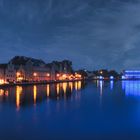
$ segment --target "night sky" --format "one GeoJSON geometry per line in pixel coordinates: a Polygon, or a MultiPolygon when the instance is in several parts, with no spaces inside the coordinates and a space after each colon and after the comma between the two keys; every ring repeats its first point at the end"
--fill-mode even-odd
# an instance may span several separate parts
{"type": "Polygon", "coordinates": [[[69,59],[73,61],[74,68],[86,68],[91,70],[94,69],[104,68],[121,70],[122,69],[133,69],[131,68],[139,69],[140,67],[140,0],[0,0],[0,62],[3,63],[8,61],[12,57],[16,55],[28,56],[45,60],[47,62],[54,60],[58,60],[69,59]]]}

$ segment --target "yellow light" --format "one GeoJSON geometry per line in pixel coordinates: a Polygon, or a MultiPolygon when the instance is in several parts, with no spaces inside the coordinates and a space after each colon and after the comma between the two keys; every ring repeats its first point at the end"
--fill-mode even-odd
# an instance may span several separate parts
{"type": "Polygon", "coordinates": [[[20,72],[17,72],[16,75],[19,76],[20,76],[20,72]]]}
{"type": "Polygon", "coordinates": [[[3,96],[4,94],[4,90],[2,89],[0,89],[0,96],[3,96]]]}
{"type": "Polygon", "coordinates": [[[17,79],[18,81],[22,81],[23,79],[23,77],[18,77],[17,79]]]}
{"type": "Polygon", "coordinates": [[[4,84],[4,80],[2,79],[0,79],[0,84],[4,84]]]}
{"type": "Polygon", "coordinates": [[[65,75],[64,73],[62,77],[64,78],[62,79],[64,79],[68,78],[67,77],[66,73],[65,75]]]}
{"type": "Polygon", "coordinates": [[[56,89],[57,87],[57,95],[59,95],[60,89],[59,85],[58,83],[56,89]]]}
{"type": "Polygon", "coordinates": [[[72,93],[73,87],[73,83],[71,81],[69,84],[71,91],[72,93]]]}
{"type": "Polygon", "coordinates": [[[16,105],[18,110],[20,107],[20,95],[22,92],[22,87],[18,86],[16,88],[16,105]]]}
{"type": "Polygon", "coordinates": [[[75,83],[75,89],[77,92],[78,89],[78,85],[76,81],[75,83]]]}
{"type": "Polygon", "coordinates": [[[49,97],[50,93],[50,85],[48,83],[47,88],[47,97],[49,97]]]}
{"type": "Polygon", "coordinates": [[[67,83],[63,83],[63,88],[65,94],[67,90],[67,83]]]}
{"type": "Polygon", "coordinates": [[[33,94],[34,100],[34,104],[36,104],[37,91],[37,86],[34,86],[33,88],[33,92],[34,96],[33,94]]]}
{"type": "Polygon", "coordinates": [[[36,76],[37,76],[37,73],[34,72],[33,75],[36,76]]]}
{"type": "Polygon", "coordinates": [[[79,81],[78,84],[78,90],[82,89],[81,88],[81,81],[79,81]]]}

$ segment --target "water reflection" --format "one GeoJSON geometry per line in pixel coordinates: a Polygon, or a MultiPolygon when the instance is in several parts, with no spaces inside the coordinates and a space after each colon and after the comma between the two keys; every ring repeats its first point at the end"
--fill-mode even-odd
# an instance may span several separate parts
{"type": "Polygon", "coordinates": [[[114,85],[114,81],[112,79],[110,82],[110,89],[112,90],[114,85]]]}
{"type": "Polygon", "coordinates": [[[71,90],[72,93],[73,90],[73,82],[69,82],[69,86],[71,90]]]}
{"type": "Polygon", "coordinates": [[[33,87],[33,92],[34,104],[36,104],[37,92],[37,86],[35,84],[33,87]]]}
{"type": "Polygon", "coordinates": [[[6,89],[5,94],[8,98],[9,94],[9,91],[7,90],[6,89]]]}
{"type": "MultiPolygon", "coordinates": [[[[14,104],[18,110],[19,110],[21,106],[34,105],[36,105],[44,100],[62,100],[66,99],[65,100],[69,99],[80,100],[81,94],[81,89],[85,87],[86,83],[80,81],[76,82],[69,82],[53,84],[42,85],[24,86],[19,86],[8,88],[0,89],[0,103],[3,102],[5,102],[14,103],[14,104]]],[[[140,96],[140,81],[122,81],[122,88],[127,96],[130,95],[140,96]]],[[[114,85],[114,81],[106,82],[99,80],[98,81],[94,81],[95,86],[97,85],[98,88],[97,89],[99,93],[100,97],[100,103],[102,103],[103,93],[107,88],[108,86],[109,90],[113,90],[115,89],[114,85]],[[105,90],[103,90],[104,88],[105,86],[105,90]]]]}
{"type": "Polygon", "coordinates": [[[63,83],[62,86],[63,84],[63,90],[65,94],[67,91],[67,83],[63,83]]]}
{"type": "Polygon", "coordinates": [[[103,82],[105,82],[101,80],[97,80],[97,88],[99,85],[100,93],[100,105],[102,105],[102,101],[103,89],[103,82]]]}
{"type": "Polygon", "coordinates": [[[49,97],[50,93],[50,86],[51,85],[47,84],[47,97],[49,97]]]}
{"type": "Polygon", "coordinates": [[[42,85],[24,86],[18,86],[9,88],[1,89],[0,90],[0,103],[3,102],[8,102],[12,103],[13,102],[16,106],[17,110],[19,110],[21,106],[32,105],[37,105],[37,103],[41,102],[44,100],[49,99],[53,100],[64,99],[69,99],[72,95],[73,91],[78,91],[82,89],[85,85],[83,82],[79,81],[77,82],[69,82],[53,84],[42,85]],[[8,100],[5,100],[4,97],[6,96],[8,100]]]}
{"type": "Polygon", "coordinates": [[[103,81],[99,81],[100,92],[100,96],[102,96],[103,92],[103,81]]]}
{"type": "Polygon", "coordinates": [[[140,96],[140,81],[129,81],[125,80],[127,81],[122,81],[122,89],[126,92],[124,93],[128,96],[132,95],[135,96],[140,96]]]}
{"type": "Polygon", "coordinates": [[[57,91],[57,95],[59,95],[60,89],[60,84],[57,84],[57,88],[56,86],[57,91]]]}
{"type": "Polygon", "coordinates": [[[82,89],[81,88],[81,83],[82,82],[78,81],[78,90],[82,89]]]}
{"type": "Polygon", "coordinates": [[[4,94],[4,90],[2,89],[0,89],[0,96],[3,96],[4,94]]]}
{"type": "Polygon", "coordinates": [[[18,110],[20,107],[20,98],[22,91],[23,90],[21,86],[17,86],[16,89],[16,105],[18,110]]]}
{"type": "Polygon", "coordinates": [[[75,89],[77,92],[78,89],[78,85],[76,81],[75,83],[75,89]]]}

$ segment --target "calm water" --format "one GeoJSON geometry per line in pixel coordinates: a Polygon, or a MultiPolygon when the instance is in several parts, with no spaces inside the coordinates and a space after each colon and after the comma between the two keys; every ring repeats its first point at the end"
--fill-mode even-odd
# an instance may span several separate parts
{"type": "Polygon", "coordinates": [[[46,140],[53,139],[87,139],[112,137],[115,139],[122,137],[135,138],[140,138],[139,132],[140,130],[140,81],[105,82],[101,81],[95,81],[91,82],[83,83],[81,82],[46,85],[38,85],[22,87],[18,86],[4,89],[0,89],[0,140],[11,139],[18,139],[22,140],[26,139],[48,139],[46,140]]]}

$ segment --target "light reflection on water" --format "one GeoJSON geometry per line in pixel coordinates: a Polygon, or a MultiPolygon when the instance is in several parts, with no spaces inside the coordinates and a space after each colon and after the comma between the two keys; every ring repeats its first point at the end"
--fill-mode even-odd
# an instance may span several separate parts
{"type": "Polygon", "coordinates": [[[33,92],[34,104],[36,105],[37,92],[37,86],[35,84],[33,87],[33,92]]]}
{"type": "Polygon", "coordinates": [[[122,88],[125,92],[126,97],[127,96],[131,96],[129,95],[133,96],[131,95],[136,96],[140,96],[140,81],[136,81],[138,80],[134,81],[130,80],[131,81],[127,80],[123,80],[125,81],[122,81],[122,88]]]}
{"type": "Polygon", "coordinates": [[[65,100],[71,97],[72,92],[80,91],[82,87],[82,82],[80,81],[76,82],[72,82],[66,83],[68,82],[62,83],[52,84],[42,85],[24,86],[18,86],[10,88],[4,89],[0,89],[0,102],[4,102],[5,100],[4,101],[5,96],[7,97],[9,101],[11,100],[12,102],[15,101],[15,104],[18,111],[22,105],[23,106],[27,104],[31,104],[36,105],[37,103],[46,99],[50,99],[54,100],[65,99],[65,100]],[[9,95],[10,93],[10,97],[9,95]]]}
{"type": "Polygon", "coordinates": [[[112,79],[110,82],[110,89],[113,90],[114,82],[112,79]]]}
{"type": "Polygon", "coordinates": [[[23,90],[21,86],[17,86],[16,89],[16,106],[19,111],[20,106],[20,102],[21,96],[23,90]]]}
{"type": "MultiPolygon", "coordinates": [[[[12,101],[16,101],[13,103],[17,106],[16,107],[18,111],[22,105],[23,106],[27,104],[31,104],[35,105],[39,102],[50,99],[53,100],[58,100],[63,99],[67,100],[69,98],[77,100],[77,99],[79,100],[81,96],[81,89],[85,87],[85,83],[84,83],[80,81],[76,82],[69,82],[53,84],[41,85],[26,86],[24,87],[20,86],[12,87],[13,88],[0,89],[0,102],[6,101],[3,99],[7,98],[9,102],[12,101]],[[74,94],[74,97],[71,97],[72,94],[74,94]]],[[[119,87],[119,88],[123,90],[125,95],[127,96],[131,95],[136,96],[140,96],[140,81],[122,81],[121,84],[123,85],[119,87]]],[[[107,82],[98,80],[96,81],[94,81],[94,85],[99,91],[100,103],[102,103],[102,97],[105,91],[104,92],[104,88],[109,87],[111,92],[113,92],[115,83],[117,82],[113,81],[107,82]]]]}
{"type": "MultiPolygon", "coordinates": [[[[140,81],[138,80],[133,80],[135,81],[131,80],[123,80],[125,81],[121,81],[122,85],[123,86],[118,88],[122,88],[122,89],[125,93],[126,96],[131,96],[129,95],[133,96],[131,95],[136,96],[140,96],[140,81]]],[[[105,82],[101,80],[97,80],[96,83],[98,89],[99,87],[100,91],[100,97],[102,97],[103,91],[104,86],[105,82]]],[[[110,82],[110,90],[113,90],[114,88],[114,82],[112,79],[110,82]]]]}
{"type": "Polygon", "coordinates": [[[50,86],[51,85],[47,84],[47,97],[51,96],[50,95],[50,86]]]}
{"type": "Polygon", "coordinates": [[[31,134],[34,139],[36,136],[34,133],[37,129],[39,137],[43,135],[47,139],[48,134],[51,137],[56,136],[62,132],[62,135],[66,136],[65,140],[73,134],[78,134],[87,136],[96,134],[96,131],[100,136],[106,132],[110,132],[107,134],[118,131],[119,132],[124,132],[128,130],[129,132],[138,130],[139,134],[140,122],[140,103],[139,105],[140,98],[137,98],[140,94],[140,81],[98,81],[88,82],[74,82],[51,84],[43,85],[23,86],[19,86],[0,89],[0,111],[1,113],[0,118],[1,124],[0,128],[1,132],[4,132],[3,127],[4,129],[6,125],[9,132],[14,131],[14,135],[18,133],[14,130],[18,130],[20,138],[24,137],[25,140],[27,138],[27,134],[31,134]],[[136,98],[131,97],[130,98],[126,97],[129,95],[136,96],[136,98]],[[8,127],[15,125],[15,129],[8,127]],[[6,120],[4,116],[8,116],[6,120]],[[23,133],[25,135],[20,135],[23,133]],[[7,123],[7,125],[4,124],[7,123]]]}

